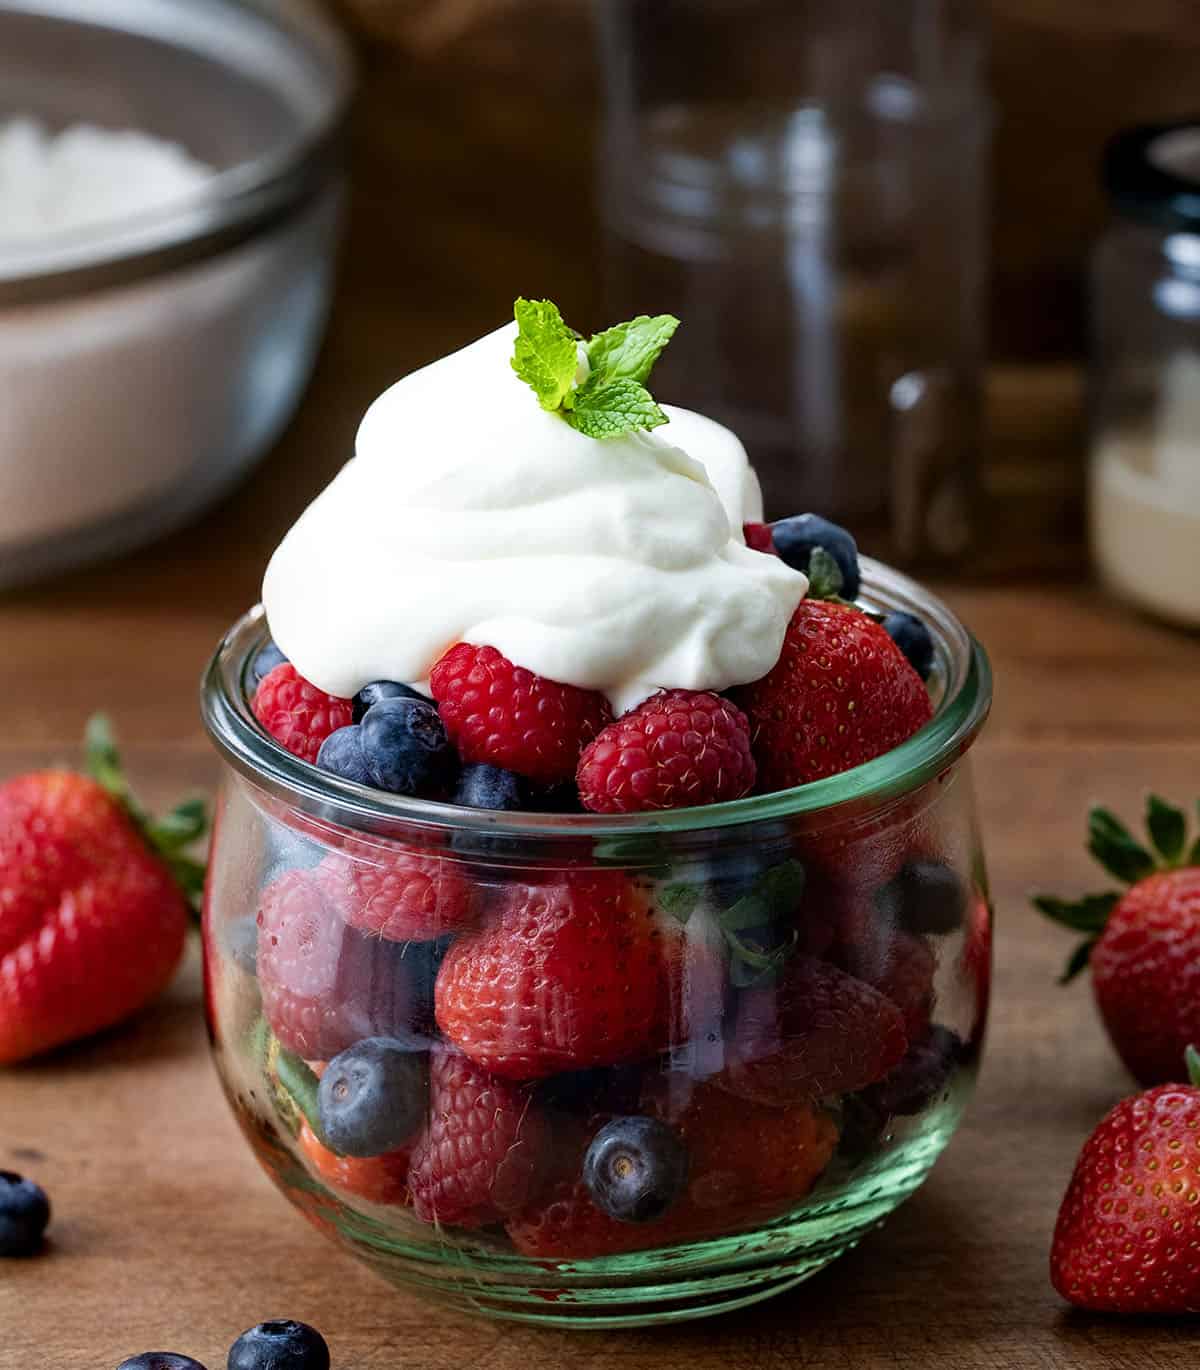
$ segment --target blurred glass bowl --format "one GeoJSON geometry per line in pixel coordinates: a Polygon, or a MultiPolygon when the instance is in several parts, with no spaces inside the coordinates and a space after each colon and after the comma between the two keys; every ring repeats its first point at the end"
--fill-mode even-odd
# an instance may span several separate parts
{"type": "Polygon", "coordinates": [[[0,0],[0,79],[5,115],[31,115],[54,130],[79,121],[115,129],[134,128],[180,144],[217,172],[199,191],[156,211],[0,251],[0,567],[0,588],[117,553],[159,536],[223,494],[269,446],[289,420],[309,378],[328,312],[342,195],[340,136],[352,84],[351,62],[339,34],[305,3],[248,6],[228,0],[0,0]]]}

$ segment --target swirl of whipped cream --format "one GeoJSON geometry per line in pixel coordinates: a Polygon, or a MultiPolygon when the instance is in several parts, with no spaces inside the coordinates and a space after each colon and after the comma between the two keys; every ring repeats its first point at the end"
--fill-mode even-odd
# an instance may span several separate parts
{"type": "Polygon", "coordinates": [[[761,492],[740,440],[702,415],[671,407],[665,428],[600,441],[583,435],[545,410],[509,367],[516,327],[511,324],[397,382],[375,401],[361,422],[354,457],[297,521],[274,553],[264,578],[263,599],[274,638],[302,675],[327,692],[349,697],[374,679],[424,683],[437,659],[457,641],[491,645],[515,663],[544,677],[606,693],[619,714],[660,688],[718,690],[760,678],[776,663],[790,617],[807,590],[807,579],[778,559],[746,548],[741,523],[762,518],[761,492]]]}

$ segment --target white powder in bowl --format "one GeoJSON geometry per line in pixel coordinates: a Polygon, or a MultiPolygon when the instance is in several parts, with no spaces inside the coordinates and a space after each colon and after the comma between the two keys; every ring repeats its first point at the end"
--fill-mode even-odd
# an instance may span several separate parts
{"type": "Polygon", "coordinates": [[[183,147],[139,131],[111,130],[80,123],[55,134],[33,118],[22,117],[0,122],[0,249],[52,234],[69,233],[162,208],[193,193],[213,174],[214,169],[191,157],[183,147]]]}

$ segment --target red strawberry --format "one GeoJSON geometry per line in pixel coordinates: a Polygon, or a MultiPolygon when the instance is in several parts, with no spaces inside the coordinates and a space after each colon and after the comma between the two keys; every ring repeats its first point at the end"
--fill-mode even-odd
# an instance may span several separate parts
{"type": "Polygon", "coordinates": [[[774,542],[771,524],[748,522],[743,525],[743,534],[746,545],[753,550],[773,555],[777,554],[774,542]]]}
{"type": "Polygon", "coordinates": [[[967,1044],[969,1050],[978,1051],[983,1041],[989,1010],[992,967],[992,920],[991,909],[983,895],[975,893],[968,916],[966,940],[960,958],[960,967],[974,991],[975,1011],[967,1044]]]}
{"type": "Polygon", "coordinates": [[[1160,1315],[1200,1313],[1200,1057],[1188,1053],[1192,1085],[1164,1085],[1118,1103],[1084,1144],[1059,1214],[1051,1254],[1051,1280],[1062,1298],[1091,1311],[1160,1315]]]}
{"type": "MultiPolygon", "coordinates": [[[[827,1114],[806,1106],[772,1110],[731,1098],[708,1084],[693,1088],[679,1104],[657,1087],[645,1100],[648,1111],[672,1123],[689,1151],[689,1178],[684,1196],[659,1220],[641,1225],[617,1222],[597,1209],[579,1175],[587,1138],[575,1149],[576,1164],[549,1188],[544,1197],[507,1224],[509,1236],[519,1253],[542,1259],[588,1259],[698,1239],[741,1228],[778,1216],[806,1195],[829,1163],[838,1141],[838,1130],[827,1114]]],[[[603,1120],[590,1127],[589,1138],[603,1120]]]]}
{"type": "Polygon", "coordinates": [[[275,667],[260,681],[252,701],[253,713],[265,730],[290,752],[311,763],[315,763],[321,744],[330,734],[352,723],[352,701],[325,693],[303,678],[289,661],[275,667]]]}
{"type": "Polygon", "coordinates": [[[778,986],[747,990],[742,994],[729,1065],[718,1083],[739,1098],[774,1107],[860,1090],[884,1078],[903,1059],[909,1043],[901,1010],[880,992],[825,963],[799,955],[786,964],[778,986]]]}
{"type": "Polygon", "coordinates": [[[435,994],[437,1022],[444,1035],[491,1072],[512,1079],[534,1079],[566,1071],[638,1060],[666,1045],[661,937],[647,893],[619,872],[591,871],[571,875],[559,885],[509,885],[495,922],[477,932],[464,934],[449,948],[438,975],[435,994]]]}
{"type": "Polygon", "coordinates": [[[1140,844],[1110,812],[1095,808],[1089,816],[1089,849],[1112,875],[1132,884],[1124,893],[1110,891],[1071,903],[1043,895],[1033,901],[1037,907],[1053,919],[1088,935],[1069,964],[1064,980],[1069,980],[1090,962],[1095,997],[1109,1036],[1128,1069],[1143,1086],[1167,1082],[1178,1074],[1178,1063],[1188,1046],[1200,1040],[1200,840],[1187,851],[1186,818],[1181,811],[1152,795],[1148,803],[1147,822],[1154,852],[1140,844]]]}
{"type": "Polygon", "coordinates": [[[194,888],[203,871],[180,855],[180,848],[199,835],[205,823],[202,806],[181,806],[168,821],[156,826],[134,808],[119,770],[115,749],[102,719],[89,726],[88,760],[97,780],[60,770],[19,776],[0,787],[0,1064],[17,1061],[112,1026],[132,1014],[165,987],[180,963],[189,921],[189,906],[179,880],[194,888]]]}
{"type": "Polygon", "coordinates": [[[752,790],[755,774],[747,721],[741,711],[717,694],[684,690],[660,691],[607,727],[582,751],[576,777],[583,806],[597,813],[621,813],[702,805],[740,798],[752,790]]]}
{"type": "Polygon", "coordinates": [[[732,693],[749,718],[760,791],[782,790],[847,770],[895,748],[932,719],[932,703],[921,679],[880,624],[852,606],[809,599],[800,604],[791,620],[779,659],[767,676],[732,693]]]}
{"type": "Polygon", "coordinates": [[[404,1150],[367,1158],[355,1158],[342,1156],[330,1150],[319,1140],[305,1120],[301,1125],[298,1143],[310,1166],[324,1183],[330,1187],[373,1203],[389,1205],[408,1205],[409,1197],[406,1181],[409,1169],[409,1152],[404,1150]]]}
{"type": "Polygon", "coordinates": [[[283,1047],[308,1060],[327,1060],[365,1037],[404,1035],[410,1028],[418,1004],[405,947],[363,935],[343,923],[339,908],[340,889],[335,872],[320,866],[314,870],[288,870],[265,889],[260,899],[257,965],[264,1014],[283,1047]]]}
{"type": "Polygon", "coordinates": [[[474,924],[479,911],[474,888],[462,872],[462,865],[449,858],[396,847],[374,849],[372,861],[363,860],[360,846],[353,857],[335,854],[326,857],[321,866],[328,876],[328,888],[344,920],[358,930],[396,942],[429,941],[474,924]]]}
{"type": "Polygon", "coordinates": [[[459,643],[444,654],[431,671],[430,689],[448,733],[466,763],[489,763],[546,785],[573,779],[581,750],[612,720],[611,710],[603,694],[548,680],[516,666],[494,648],[459,643]]]}
{"type": "Polygon", "coordinates": [[[425,1222],[472,1227],[489,1223],[521,1209],[532,1196],[547,1145],[546,1127],[528,1091],[495,1077],[458,1052],[446,1051],[434,1055],[431,1065],[430,1116],[428,1126],[414,1147],[409,1177],[415,1214],[425,1222]]]}

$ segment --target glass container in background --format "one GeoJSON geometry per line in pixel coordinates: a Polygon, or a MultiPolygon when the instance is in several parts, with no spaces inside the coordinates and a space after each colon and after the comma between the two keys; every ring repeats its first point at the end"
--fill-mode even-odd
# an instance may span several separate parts
{"type": "Polygon", "coordinates": [[[718,418],[742,436],[764,482],[769,518],[809,509],[851,523],[868,550],[911,563],[956,558],[969,547],[979,441],[985,198],[989,116],[980,71],[984,44],[976,5],[951,0],[600,0],[608,111],[599,190],[609,243],[608,282],[614,316],[670,310],[686,321],[655,376],[658,394],[718,418]]]}
{"type": "Polygon", "coordinates": [[[1181,123],[1138,127],[1117,135],[1105,150],[1104,177],[1115,215],[1094,256],[1092,279],[1093,344],[1090,503],[1093,556],[1102,578],[1116,593],[1140,607],[1187,626],[1200,626],[1200,119],[1181,123]]]}

